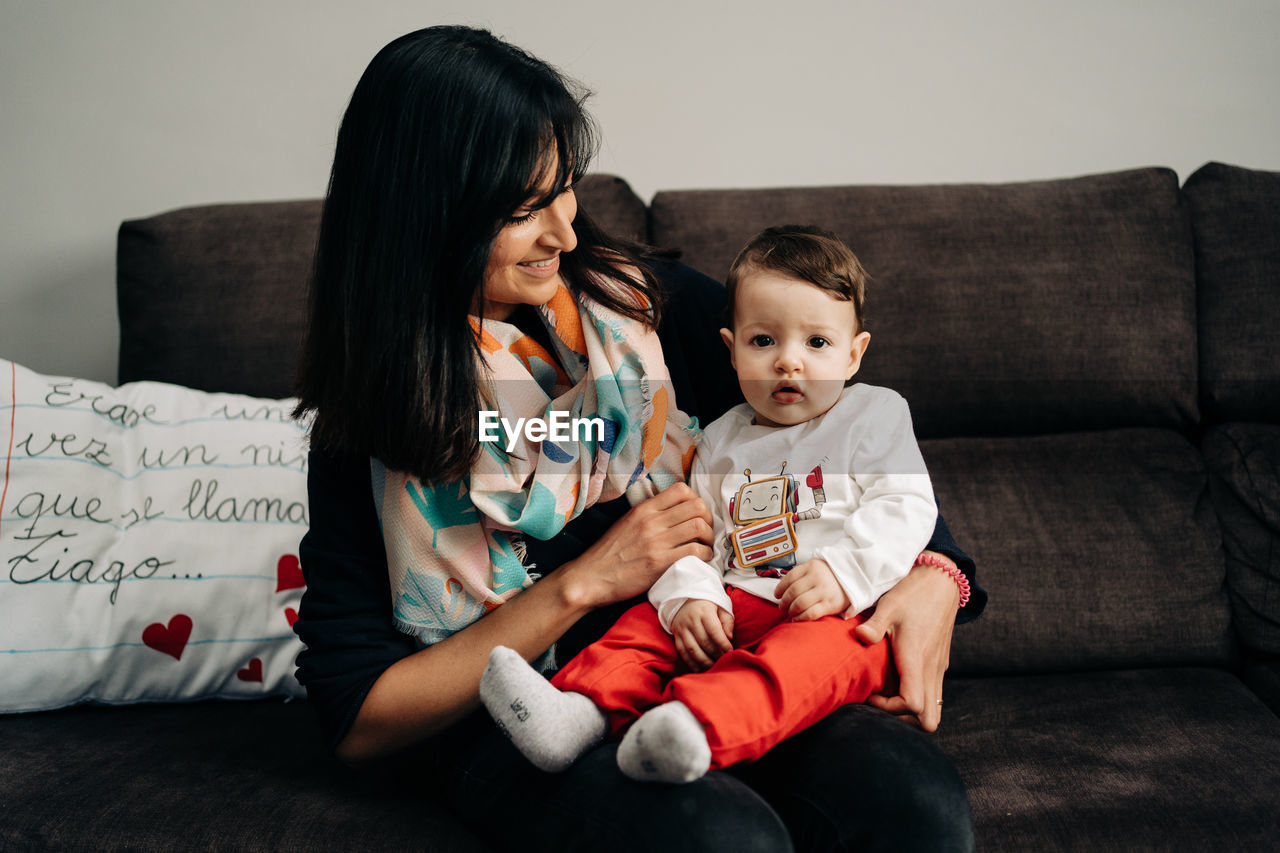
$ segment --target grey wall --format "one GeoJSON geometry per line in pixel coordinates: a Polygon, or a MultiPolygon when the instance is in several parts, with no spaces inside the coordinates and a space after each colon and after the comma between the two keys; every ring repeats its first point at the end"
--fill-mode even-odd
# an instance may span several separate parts
{"type": "Polygon", "coordinates": [[[751,0],[728,5],[648,0],[615,7],[601,2],[385,0],[345,3],[316,0],[63,0],[0,0],[0,354],[43,372],[115,379],[114,239],[120,220],[201,203],[320,196],[324,189],[337,122],[355,81],[375,50],[398,34],[433,23],[460,22],[487,26],[556,64],[591,87],[606,141],[597,168],[621,174],[646,198],[659,188],[991,181],[1049,178],[1147,165],[1170,165],[1183,177],[1209,159],[1280,170],[1280,3],[1219,0],[1028,2],[836,2],[751,0]]]}

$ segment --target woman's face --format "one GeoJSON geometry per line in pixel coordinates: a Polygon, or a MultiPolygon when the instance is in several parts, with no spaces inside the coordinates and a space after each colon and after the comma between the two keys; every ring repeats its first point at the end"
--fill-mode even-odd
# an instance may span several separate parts
{"type": "Polygon", "coordinates": [[[506,320],[519,304],[543,305],[553,297],[562,281],[559,270],[561,252],[572,252],[578,242],[572,224],[577,212],[577,203],[572,189],[568,188],[559,194],[549,206],[535,210],[525,207],[517,211],[513,220],[504,226],[494,241],[484,279],[481,313],[485,319],[506,320]]]}

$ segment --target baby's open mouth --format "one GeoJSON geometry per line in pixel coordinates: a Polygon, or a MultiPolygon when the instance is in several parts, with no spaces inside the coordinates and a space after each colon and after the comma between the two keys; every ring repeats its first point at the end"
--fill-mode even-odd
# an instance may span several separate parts
{"type": "Polygon", "coordinates": [[[771,396],[776,402],[785,403],[793,403],[803,399],[804,395],[798,384],[785,382],[777,384],[772,392],[771,396]]]}

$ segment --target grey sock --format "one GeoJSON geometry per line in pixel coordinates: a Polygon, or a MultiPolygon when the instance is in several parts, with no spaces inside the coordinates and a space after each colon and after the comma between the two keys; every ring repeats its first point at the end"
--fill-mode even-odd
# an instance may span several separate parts
{"type": "Polygon", "coordinates": [[[559,691],[512,649],[498,645],[493,649],[479,686],[480,698],[491,715],[520,751],[536,766],[548,772],[561,772],[603,738],[608,729],[605,714],[585,695],[559,691]]]}
{"type": "Polygon", "coordinates": [[[643,714],[628,730],[619,747],[617,755],[618,765],[624,774],[635,780],[678,783],[696,780],[707,772],[712,756],[702,725],[683,702],[673,701],[656,707],[643,714]]]}

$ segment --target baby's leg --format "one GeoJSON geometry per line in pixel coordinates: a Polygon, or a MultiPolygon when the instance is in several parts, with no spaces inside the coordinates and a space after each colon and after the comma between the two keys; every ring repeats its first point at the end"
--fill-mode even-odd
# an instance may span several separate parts
{"type": "Polygon", "coordinates": [[[786,622],[775,605],[734,588],[730,591],[735,613],[735,650],[722,656],[708,672],[685,674],[671,681],[663,696],[664,704],[640,719],[619,746],[619,765],[632,778],[673,782],[695,779],[705,771],[759,758],[780,741],[798,732],[845,704],[861,702],[884,685],[892,673],[888,642],[864,647],[853,634],[859,620],[830,617],[810,622],[786,622]]]}
{"type": "Polygon", "coordinates": [[[628,730],[618,748],[617,763],[624,774],[636,780],[675,783],[691,782],[705,775],[710,766],[712,756],[703,725],[681,701],[671,701],[653,708],[642,715],[628,730]]]}
{"type": "Polygon", "coordinates": [[[494,649],[480,685],[480,698],[494,719],[531,763],[549,772],[561,772],[611,731],[617,732],[635,720],[645,710],[657,704],[678,660],[671,637],[662,629],[653,607],[646,602],[629,609],[601,639],[581,651],[549,682],[512,650],[501,647],[494,649]]]}
{"type": "Polygon", "coordinates": [[[499,727],[509,736],[516,747],[536,766],[548,772],[560,772],[574,762],[577,758],[602,740],[606,732],[606,720],[602,711],[587,697],[576,693],[561,692],[511,648],[499,646],[493,649],[480,683],[480,698],[499,727]]]}
{"type": "MultiPolygon", "coordinates": [[[[862,645],[853,633],[860,620],[829,616],[818,620],[801,622],[780,621],[757,640],[723,655],[708,672],[677,678],[669,686],[663,699],[683,702],[704,725],[714,769],[759,758],[775,744],[809,726],[841,706],[861,702],[882,688],[891,674],[892,662],[887,640],[870,647],[862,645]]],[[[778,609],[773,604],[743,593],[734,597],[735,612],[746,616],[754,608],[778,609]]]]}
{"type": "Polygon", "coordinates": [[[671,636],[662,627],[652,606],[646,602],[628,609],[601,639],[585,648],[557,673],[551,683],[559,689],[587,695],[607,715],[610,733],[619,733],[635,721],[643,712],[660,703],[668,683],[683,667],[671,636]]]}
{"type": "MultiPolygon", "coordinates": [[[[644,714],[627,732],[618,750],[618,765],[626,775],[636,780],[675,783],[690,782],[704,775],[710,767],[712,756],[704,724],[683,702],[670,699],[670,687],[664,693],[665,702],[644,714]]],[[[736,645],[752,645],[781,621],[782,615],[778,608],[732,587],[729,592],[735,610],[734,641],[736,645]]],[[[669,685],[688,679],[697,679],[706,674],[689,673],[681,675],[669,685]]]]}

